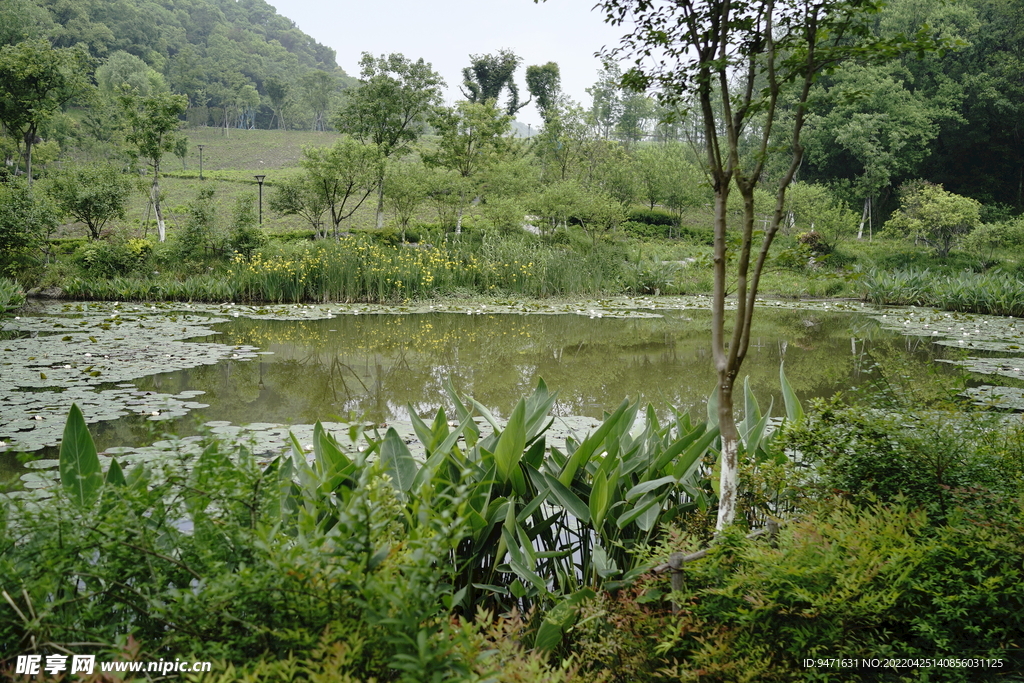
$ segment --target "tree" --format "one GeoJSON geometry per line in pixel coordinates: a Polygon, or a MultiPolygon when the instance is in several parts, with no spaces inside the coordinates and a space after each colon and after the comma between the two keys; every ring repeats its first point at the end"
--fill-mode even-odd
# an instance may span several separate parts
{"type": "Polygon", "coordinates": [[[852,235],[856,228],[857,217],[845,202],[835,197],[826,187],[817,184],[793,183],[787,195],[786,219],[790,226],[804,232],[814,231],[820,235],[823,243],[828,251],[834,250],[840,240],[845,236],[852,235]]]}
{"type": "Polygon", "coordinates": [[[45,36],[53,26],[53,22],[47,10],[31,0],[0,0],[0,16],[4,16],[4,21],[0,23],[0,45],[14,45],[23,41],[45,36]]]}
{"type": "Polygon", "coordinates": [[[900,41],[884,43],[870,37],[866,17],[879,8],[877,0],[679,0],[668,6],[643,0],[600,0],[608,22],[619,26],[628,21],[635,28],[611,54],[632,59],[635,65],[624,76],[624,82],[639,92],[657,84],[662,101],[679,102],[692,91],[703,127],[704,154],[714,193],[714,225],[712,327],[712,354],[717,376],[717,414],[721,440],[718,533],[733,522],[737,507],[739,436],[733,411],[735,382],[748,349],[751,325],[761,273],[780,224],[787,189],[803,158],[802,135],[810,90],[818,73],[844,59],[855,56],[893,56],[900,41]],[[791,160],[774,188],[775,208],[763,233],[754,231],[754,193],[761,181],[775,124],[783,125],[778,115],[784,87],[791,114],[785,123],[791,160]],[[731,337],[726,339],[726,287],[731,274],[735,279],[735,308],[731,337]],[[743,212],[738,224],[731,227],[726,203],[733,188],[742,196],[743,212]]]}
{"type": "Polygon", "coordinates": [[[49,233],[57,226],[57,212],[47,198],[31,192],[22,181],[0,182],[0,273],[13,275],[19,272],[21,263],[42,240],[49,233]]]}
{"type": "Polygon", "coordinates": [[[119,168],[110,164],[99,163],[87,165],[68,165],[46,178],[46,191],[63,214],[87,225],[91,239],[99,239],[104,226],[112,219],[125,217],[128,197],[136,190],[133,180],[119,168]]]}
{"type": "Polygon", "coordinates": [[[591,238],[595,245],[599,236],[617,228],[624,218],[625,214],[622,204],[613,197],[603,192],[585,189],[575,194],[573,203],[569,207],[569,215],[578,221],[581,227],[591,238]]]}
{"type": "Polygon", "coordinates": [[[599,78],[597,82],[585,91],[592,96],[592,104],[589,113],[590,120],[599,137],[608,139],[615,128],[622,114],[621,69],[617,62],[611,61],[606,61],[602,70],[598,72],[599,78]]]}
{"type": "Polygon", "coordinates": [[[136,90],[139,94],[145,96],[157,91],[166,91],[167,87],[163,77],[138,57],[124,51],[117,51],[109,56],[96,70],[95,77],[101,92],[111,97],[116,95],[123,86],[136,90]]]}
{"type": "MultiPolygon", "coordinates": [[[[348,133],[360,141],[375,144],[384,160],[407,152],[410,144],[420,136],[432,111],[442,102],[441,93],[444,81],[422,58],[414,62],[397,53],[377,58],[364,52],[361,61],[361,85],[345,91],[341,108],[331,122],[339,131],[348,133]]],[[[378,180],[377,228],[383,227],[385,181],[383,173],[378,180]]]]}
{"type": "Polygon", "coordinates": [[[886,223],[884,229],[888,233],[922,241],[936,249],[937,256],[945,258],[957,240],[971,232],[980,225],[980,203],[975,200],[945,191],[942,186],[923,181],[913,181],[903,185],[900,190],[900,207],[886,223]]]}
{"type": "Polygon", "coordinates": [[[473,184],[466,178],[456,171],[440,167],[428,167],[427,181],[426,189],[428,201],[433,204],[437,214],[439,223],[443,229],[459,231],[461,227],[461,220],[463,212],[470,201],[473,184]]]}
{"type": "Polygon", "coordinates": [[[30,189],[32,181],[32,148],[36,141],[40,126],[57,113],[64,105],[87,89],[91,60],[81,48],[55,49],[43,38],[0,47],[0,121],[9,133],[16,134],[25,147],[26,172],[30,189]]]}
{"type": "Polygon", "coordinates": [[[482,104],[492,101],[497,102],[503,91],[508,90],[508,97],[505,111],[510,117],[531,102],[531,98],[520,104],[519,99],[519,91],[514,79],[514,74],[522,60],[510,50],[504,49],[493,55],[470,55],[471,65],[463,70],[464,83],[461,89],[468,102],[482,104]]]}
{"type": "Polygon", "coordinates": [[[549,110],[550,117],[546,122],[540,134],[533,139],[535,153],[542,162],[546,178],[550,181],[562,181],[579,175],[587,147],[591,140],[590,132],[583,109],[578,104],[567,98],[561,96],[553,110],[549,110]]]}
{"type": "Polygon", "coordinates": [[[305,147],[301,162],[307,182],[323,200],[329,213],[335,239],[339,239],[339,226],[342,221],[350,217],[376,188],[383,160],[377,147],[346,138],[338,141],[330,148],[305,147]]]}
{"type": "Polygon", "coordinates": [[[166,241],[166,229],[161,207],[159,182],[161,162],[164,154],[175,150],[181,125],[180,117],[188,107],[186,96],[167,93],[156,93],[143,97],[133,91],[123,90],[119,96],[118,101],[124,115],[125,139],[129,146],[129,153],[133,160],[146,159],[152,170],[152,179],[150,199],[156,213],[159,238],[161,242],[166,241]]]}
{"type": "Polygon", "coordinates": [[[325,238],[327,233],[323,225],[323,219],[329,208],[327,198],[314,183],[313,179],[307,175],[288,179],[274,186],[274,190],[269,199],[269,208],[273,211],[286,215],[298,215],[305,219],[310,225],[317,239],[325,238]]]}
{"type": "Polygon", "coordinates": [[[615,127],[616,138],[629,145],[643,140],[649,135],[649,127],[655,119],[656,107],[652,99],[641,93],[628,93],[622,99],[622,110],[615,127]]]}
{"type": "Polygon", "coordinates": [[[526,83],[532,99],[536,100],[536,105],[546,127],[557,113],[558,103],[561,95],[560,84],[560,71],[557,63],[549,62],[541,66],[537,65],[529,66],[526,71],[526,83]]]}
{"type": "Polygon", "coordinates": [[[429,176],[426,168],[420,163],[393,163],[388,165],[385,182],[388,188],[385,200],[386,205],[393,215],[401,230],[401,241],[405,242],[407,230],[410,222],[421,205],[426,201],[428,193],[428,180],[429,176]]]}
{"type": "MultiPolygon", "coordinates": [[[[440,137],[436,151],[423,154],[424,161],[432,165],[450,169],[463,178],[462,191],[488,165],[503,153],[509,146],[508,134],[511,117],[498,111],[494,100],[490,99],[483,103],[459,101],[454,108],[439,109],[432,118],[431,123],[440,137]]],[[[455,231],[461,232],[462,210],[466,202],[461,201],[455,231]]]]}
{"type": "Polygon", "coordinates": [[[278,129],[285,129],[284,109],[290,93],[290,89],[286,81],[275,77],[270,77],[265,81],[264,85],[269,104],[272,110],[273,114],[271,121],[271,127],[276,120],[278,129]]]}
{"type": "Polygon", "coordinates": [[[303,75],[300,81],[303,99],[313,114],[312,131],[325,131],[325,115],[330,105],[331,97],[336,88],[336,84],[333,78],[327,73],[321,70],[312,70],[303,75]]]}
{"type": "Polygon", "coordinates": [[[864,209],[861,232],[875,198],[891,186],[893,179],[913,174],[930,151],[928,145],[938,132],[937,118],[941,115],[920,93],[909,91],[901,81],[893,76],[894,67],[849,65],[833,77],[829,88],[816,88],[812,95],[817,98],[816,113],[808,116],[808,162],[811,169],[831,179],[844,178],[851,182],[854,198],[863,200],[864,209]]]}

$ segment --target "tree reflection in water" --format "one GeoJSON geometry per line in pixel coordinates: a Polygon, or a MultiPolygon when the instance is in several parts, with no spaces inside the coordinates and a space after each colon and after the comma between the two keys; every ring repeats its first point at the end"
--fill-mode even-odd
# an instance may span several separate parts
{"type": "MultiPolygon", "coordinates": [[[[652,403],[664,414],[672,407],[701,409],[715,381],[710,361],[709,314],[703,311],[680,311],[657,318],[591,318],[574,315],[470,315],[450,313],[342,316],[318,321],[279,321],[240,319],[222,325],[218,343],[255,345],[274,353],[256,362],[204,366],[152,379],[165,390],[204,389],[210,407],[199,412],[200,420],[226,420],[240,424],[255,422],[294,423],[353,416],[380,423],[407,418],[407,405],[422,415],[448,406],[444,388],[449,381],[461,395],[471,395],[499,416],[507,415],[518,399],[530,392],[540,376],[559,394],[555,414],[599,417],[626,397],[652,403]]],[[[802,399],[826,396],[862,381],[864,358],[872,346],[899,336],[879,329],[873,320],[848,314],[765,309],[753,331],[749,361],[744,367],[761,402],[782,405],[777,386],[779,362],[786,360],[786,375],[802,399]]],[[[926,359],[929,344],[905,350],[926,359]]]]}

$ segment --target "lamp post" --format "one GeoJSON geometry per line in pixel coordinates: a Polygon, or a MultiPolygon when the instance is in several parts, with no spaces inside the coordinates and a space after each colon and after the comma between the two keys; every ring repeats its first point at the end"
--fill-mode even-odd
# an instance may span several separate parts
{"type": "Polygon", "coordinates": [[[199,151],[199,179],[203,181],[203,154],[204,144],[198,144],[197,147],[199,151]]]}
{"type": "Polygon", "coordinates": [[[255,178],[259,185],[259,224],[262,228],[262,188],[265,176],[266,175],[254,175],[255,178]]]}

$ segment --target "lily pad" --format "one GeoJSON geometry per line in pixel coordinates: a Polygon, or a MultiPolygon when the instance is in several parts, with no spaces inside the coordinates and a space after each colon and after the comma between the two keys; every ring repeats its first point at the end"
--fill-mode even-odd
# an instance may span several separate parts
{"type": "Polygon", "coordinates": [[[965,395],[974,400],[976,404],[1007,410],[1024,411],[1024,388],[985,385],[978,387],[967,388],[965,395]]]}

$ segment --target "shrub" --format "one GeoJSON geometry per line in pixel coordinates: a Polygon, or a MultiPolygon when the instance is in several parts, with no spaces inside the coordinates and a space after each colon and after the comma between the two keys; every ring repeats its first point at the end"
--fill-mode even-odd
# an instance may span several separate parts
{"type": "Polygon", "coordinates": [[[662,209],[635,208],[629,211],[625,220],[652,226],[661,226],[669,227],[677,225],[677,218],[673,213],[662,209]]]}
{"type": "Polygon", "coordinates": [[[947,192],[941,186],[923,181],[910,181],[900,187],[900,207],[886,223],[884,229],[889,235],[919,240],[933,247],[939,257],[947,256],[955,243],[980,225],[980,203],[973,199],[947,192]]]}
{"type": "Polygon", "coordinates": [[[23,291],[20,285],[15,281],[4,277],[0,277],[0,318],[24,305],[26,299],[23,291]]]}
{"type": "Polygon", "coordinates": [[[860,407],[845,406],[835,399],[826,402],[817,402],[802,426],[787,430],[788,443],[814,466],[817,486],[824,491],[840,491],[855,498],[870,495],[884,502],[903,498],[911,504],[929,509],[936,518],[944,518],[951,506],[951,491],[969,487],[985,489],[1004,494],[1014,494],[1022,478],[1020,463],[1009,455],[1024,445],[1024,430],[998,428],[992,418],[982,413],[964,413],[932,408],[925,410],[900,409],[899,413],[884,414],[860,407]]]}
{"type": "Polygon", "coordinates": [[[995,681],[1024,665],[1024,654],[1017,636],[1024,627],[1024,531],[1011,519],[1020,514],[1019,502],[1004,501],[993,511],[990,501],[972,510],[976,516],[952,515],[945,526],[932,526],[927,514],[899,502],[858,507],[830,499],[815,514],[784,529],[774,544],[748,540],[736,533],[724,536],[706,558],[683,564],[683,590],[673,596],[681,611],[645,629],[637,618],[617,626],[620,631],[638,630],[661,662],[653,681],[701,680],[734,682],[757,680],[786,681],[832,680],[861,681],[995,681]],[[857,667],[807,669],[803,660],[829,657],[849,659],[897,659],[988,658],[1001,660],[1001,668],[963,668],[917,665],[898,670],[857,667]]]}
{"type": "Polygon", "coordinates": [[[645,222],[641,222],[633,220],[626,220],[619,225],[625,234],[640,239],[650,239],[666,237],[671,226],[659,225],[653,225],[645,222]]]}
{"type": "Polygon", "coordinates": [[[815,254],[821,255],[825,255],[831,252],[832,248],[827,242],[822,234],[814,229],[809,231],[802,233],[797,236],[797,242],[806,247],[815,254]]]}
{"type": "Polygon", "coordinates": [[[256,199],[254,194],[246,193],[237,199],[233,212],[231,233],[228,244],[229,248],[241,255],[247,260],[252,258],[253,254],[267,242],[266,236],[258,224],[258,219],[254,208],[256,199]]]}
{"type": "Polygon", "coordinates": [[[71,258],[81,270],[94,277],[109,278],[126,275],[145,269],[153,252],[153,246],[149,241],[142,239],[114,239],[107,241],[93,241],[79,247],[71,258]]]}
{"type": "Polygon", "coordinates": [[[15,275],[31,261],[32,253],[57,225],[57,211],[42,193],[31,194],[22,181],[0,182],[0,273],[15,275]]]}
{"type": "Polygon", "coordinates": [[[214,189],[208,185],[199,188],[195,196],[187,206],[185,223],[177,233],[174,243],[174,249],[177,259],[187,268],[194,268],[203,259],[214,251],[216,236],[216,213],[213,199],[214,189]]]}

